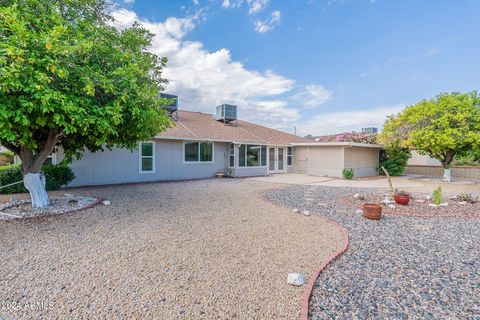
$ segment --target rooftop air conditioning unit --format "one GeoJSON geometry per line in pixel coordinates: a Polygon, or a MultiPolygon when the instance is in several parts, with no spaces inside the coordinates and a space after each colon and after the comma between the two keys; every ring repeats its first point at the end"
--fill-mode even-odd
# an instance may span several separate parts
{"type": "Polygon", "coordinates": [[[216,120],[220,120],[227,123],[231,121],[236,121],[237,119],[237,106],[233,105],[226,104],[222,104],[222,105],[216,107],[216,111],[215,118],[216,120]]]}
{"type": "Polygon", "coordinates": [[[165,110],[171,114],[174,112],[176,112],[178,109],[178,97],[179,96],[170,94],[164,93],[160,93],[160,97],[162,98],[166,98],[171,99],[174,101],[169,104],[160,106],[162,107],[161,108],[165,110]]]}

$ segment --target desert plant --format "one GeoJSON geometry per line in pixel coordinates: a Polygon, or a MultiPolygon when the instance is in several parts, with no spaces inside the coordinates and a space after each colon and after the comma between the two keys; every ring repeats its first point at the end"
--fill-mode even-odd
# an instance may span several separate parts
{"type": "Polygon", "coordinates": [[[393,197],[395,193],[391,179],[389,173],[385,167],[381,166],[381,169],[384,173],[386,175],[390,190],[390,195],[393,197]]]}
{"type": "Polygon", "coordinates": [[[354,170],[351,168],[346,168],[342,170],[342,174],[344,178],[344,179],[348,180],[352,180],[354,176],[354,170]]]}
{"type": "Polygon", "coordinates": [[[477,203],[479,201],[479,197],[476,197],[469,193],[463,193],[463,192],[458,195],[457,195],[456,199],[460,201],[464,201],[468,203],[473,204],[477,203]]]}
{"type": "Polygon", "coordinates": [[[432,199],[435,204],[438,205],[444,202],[444,198],[442,190],[443,189],[439,186],[438,188],[433,191],[432,195],[432,199]]]}

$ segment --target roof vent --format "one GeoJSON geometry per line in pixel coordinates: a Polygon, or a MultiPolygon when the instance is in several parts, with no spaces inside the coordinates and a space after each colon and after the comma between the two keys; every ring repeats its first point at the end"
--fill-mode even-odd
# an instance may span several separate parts
{"type": "Polygon", "coordinates": [[[178,96],[176,95],[169,94],[165,93],[161,93],[158,95],[162,98],[174,99],[175,100],[171,103],[167,105],[162,105],[161,108],[165,110],[171,114],[174,112],[176,112],[178,109],[178,96]]]}
{"type": "Polygon", "coordinates": [[[223,121],[224,123],[228,123],[232,121],[236,121],[237,119],[237,106],[228,104],[223,104],[221,105],[216,107],[216,111],[215,118],[217,120],[223,121]]]}

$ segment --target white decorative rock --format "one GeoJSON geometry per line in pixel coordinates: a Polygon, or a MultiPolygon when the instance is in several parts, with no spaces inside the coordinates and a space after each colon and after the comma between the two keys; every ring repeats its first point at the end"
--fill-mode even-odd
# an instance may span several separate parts
{"type": "Polygon", "coordinates": [[[421,199],[416,199],[415,201],[418,203],[425,203],[425,200],[421,199]]]}
{"type": "Polygon", "coordinates": [[[65,193],[64,195],[67,197],[73,197],[74,195],[73,194],[65,193]]]}
{"type": "Polygon", "coordinates": [[[394,204],[390,204],[387,206],[391,209],[396,209],[396,206],[394,204]]]}
{"type": "Polygon", "coordinates": [[[448,207],[448,203],[442,203],[438,205],[440,206],[438,207],[448,207]]]}
{"type": "Polygon", "coordinates": [[[431,200],[432,196],[431,198],[431,195],[427,195],[429,196],[426,196],[426,200],[431,200]]]}
{"type": "Polygon", "coordinates": [[[103,202],[102,200],[102,204],[106,206],[108,206],[112,203],[108,200],[104,200],[103,202]]]}
{"type": "Polygon", "coordinates": [[[305,282],[305,280],[302,274],[296,273],[289,273],[288,276],[287,283],[290,285],[300,286],[304,284],[305,282]]]}
{"type": "Polygon", "coordinates": [[[305,210],[304,213],[305,216],[310,216],[310,212],[307,210],[305,210]]]}
{"type": "Polygon", "coordinates": [[[355,193],[357,194],[354,194],[353,198],[355,199],[359,199],[360,198],[360,194],[359,193],[355,193]]]}
{"type": "Polygon", "coordinates": [[[299,209],[295,208],[293,209],[293,213],[298,213],[301,211],[299,209]]]}
{"type": "Polygon", "coordinates": [[[434,207],[433,208],[439,207],[435,204],[431,203],[427,205],[430,207],[434,207]]]}
{"type": "Polygon", "coordinates": [[[461,205],[465,205],[469,202],[465,201],[461,201],[457,203],[461,205]]]}
{"type": "Polygon", "coordinates": [[[354,212],[357,214],[363,214],[363,211],[359,209],[354,212]]]}

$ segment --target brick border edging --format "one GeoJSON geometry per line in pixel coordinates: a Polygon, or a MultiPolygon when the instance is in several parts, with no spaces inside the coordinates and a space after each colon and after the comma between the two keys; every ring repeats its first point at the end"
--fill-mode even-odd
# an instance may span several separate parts
{"type": "MultiPolygon", "coordinates": [[[[342,247],[331,255],[320,265],[315,269],[313,273],[310,277],[305,288],[301,301],[300,320],[308,320],[309,312],[309,302],[312,295],[314,285],[321,273],[326,267],[337,259],[347,251],[349,246],[349,237],[347,229],[343,225],[316,212],[311,212],[314,214],[309,217],[326,221],[328,223],[333,225],[339,229],[341,234],[343,238],[343,242],[342,247]]],[[[284,206],[277,203],[273,202],[266,198],[266,192],[276,190],[277,188],[263,190],[261,198],[265,201],[274,205],[275,206],[282,207],[288,209],[293,209],[290,207],[284,206]]],[[[299,215],[299,212],[294,214],[299,215]]]]}
{"type": "Polygon", "coordinates": [[[313,273],[309,279],[302,298],[301,307],[300,320],[308,320],[309,314],[309,302],[313,292],[314,285],[321,273],[327,266],[333,262],[347,251],[349,246],[349,238],[347,229],[336,221],[330,219],[325,217],[318,214],[314,214],[314,216],[336,226],[341,231],[343,238],[343,244],[341,248],[335,252],[322,263],[313,273]]]}
{"type": "Polygon", "coordinates": [[[95,201],[92,203],[83,207],[76,209],[57,214],[47,214],[38,216],[28,217],[15,218],[6,220],[0,220],[0,224],[3,223],[7,223],[20,222],[18,221],[24,222],[38,220],[50,219],[65,216],[69,216],[85,210],[90,209],[96,206],[102,202],[102,198],[98,197],[94,197],[95,201]]]}

